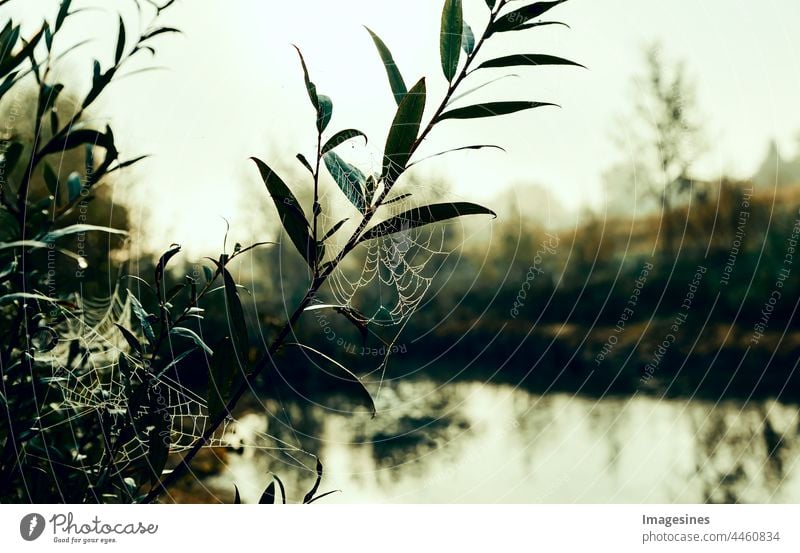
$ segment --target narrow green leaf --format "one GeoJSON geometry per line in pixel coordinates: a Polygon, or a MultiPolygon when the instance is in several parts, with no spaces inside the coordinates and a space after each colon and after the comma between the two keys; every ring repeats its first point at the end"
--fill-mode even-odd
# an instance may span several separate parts
{"type": "Polygon", "coordinates": [[[138,340],[132,332],[128,329],[116,323],[114,323],[129,345],[135,352],[141,354],[143,350],[142,346],[138,340]]]}
{"type": "MultiPolygon", "coordinates": [[[[455,148],[427,156],[411,164],[409,167],[421,163],[430,159],[444,155],[450,153],[461,151],[469,150],[492,149],[496,149],[506,152],[502,147],[495,145],[471,145],[469,146],[455,148]]],[[[386,205],[390,202],[384,202],[383,206],[386,205]]]]}
{"type": "Polygon", "coordinates": [[[384,152],[383,169],[382,174],[387,186],[391,187],[399,176],[403,172],[412,153],[412,149],[418,135],[426,101],[426,86],[424,77],[408,92],[400,104],[397,111],[388,135],[384,152]]]}
{"type": "Polygon", "coordinates": [[[283,505],[287,503],[287,498],[286,494],[285,487],[282,481],[277,475],[273,475],[274,480],[276,481],[278,485],[281,492],[282,501],[283,505]]]}
{"type": "Polygon", "coordinates": [[[470,54],[474,51],[475,45],[475,37],[473,32],[470,26],[469,26],[465,20],[463,24],[462,38],[462,42],[461,46],[466,54],[470,54]]]}
{"type": "Polygon", "coordinates": [[[488,7],[492,10],[494,9],[496,2],[496,0],[485,0],[488,7]]]}
{"type": "Polygon", "coordinates": [[[94,231],[117,235],[126,235],[129,233],[123,230],[102,226],[87,224],[75,224],[63,228],[54,230],[48,233],[42,240],[46,242],[51,242],[53,241],[69,235],[94,231]]]}
{"type": "Polygon", "coordinates": [[[155,287],[161,299],[164,299],[162,287],[161,285],[163,280],[164,273],[167,265],[170,260],[181,251],[181,246],[177,244],[172,244],[169,250],[166,251],[160,258],[156,266],[154,273],[154,279],[155,287]]]}
{"type": "Polygon", "coordinates": [[[303,500],[303,504],[307,504],[312,501],[320,485],[323,474],[323,467],[321,462],[319,458],[317,458],[316,463],[316,474],[317,474],[315,482],[311,489],[305,496],[303,500]]]}
{"type": "Polygon", "coordinates": [[[306,308],[305,311],[314,311],[324,309],[331,309],[343,316],[356,327],[365,342],[368,337],[368,318],[356,309],[352,307],[344,305],[326,304],[315,304],[306,308]]]}
{"type": "Polygon", "coordinates": [[[80,175],[76,172],[71,172],[67,178],[67,191],[68,203],[71,203],[77,200],[81,193],[82,189],[82,181],[80,175]]]}
{"type": "Polygon", "coordinates": [[[50,141],[38,154],[41,157],[55,153],[62,153],[66,150],[72,149],[87,144],[94,146],[100,146],[107,150],[114,149],[113,138],[99,131],[86,129],[75,130],[62,137],[57,137],[50,141]]]}
{"type": "Polygon", "coordinates": [[[345,129],[347,130],[340,131],[334,135],[326,142],[321,151],[323,155],[336,148],[345,142],[360,136],[365,139],[365,144],[369,141],[363,132],[353,129],[345,129]]]}
{"type": "Polygon", "coordinates": [[[320,500],[335,493],[341,493],[341,490],[330,490],[332,491],[325,492],[315,497],[314,497],[307,502],[307,504],[310,504],[320,500]]]}
{"type": "Polygon", "coordinates": [[[498,18],[488,29],[490,34],[515,30],[520,26],[540,16],[554,7],[566,1],[567,0],[557,0],[546,2],[538,2],[509,12],[498,18]]]}
{"type": "Polygon", "coordinates": [[[318,95],[319,107],[317,125],[319,132],[323,132],[327,127],[331,119],[333,111],[333,104],[331,98],[325,95],[318,95]]]}
{"type": "Polygon", "coordinates": [[[313,177],[314,174],[314,170],[310,163],[307,159],[302,153],[298,153],[296,157],[300,162],[309,172],[313,177]]]}
{"type": "Polygon", "coordinates": [[[59,183],[58,177],[55,173],[50,164],[45,162],[43,166],[43,174],[44,180],[49,192],[54,198],[58,199],[59,183]]]}
{"type": "Polygon", "coordinates": [[[364,212],[366,207],[366,201],[364,195],[364,189],[366,182],[366,176],[357,168],[346,162],[334,152],[328,152],[324,157],[325,165],[339,187],[347,198],[360,212],[364,212]]]}
{"type": "Polygon", "coordinates": [[[224,410],[229,399],[233,383],[239,373],[239,367],[236,361],[236,355],[231,339],[226,336],[214,346],[209,368],[209,374],[208,393],[207,397],[209,416],[213,418],[218,415],[224,410]]]}
{"type": "Polygon", "coordinates": [[[275,483],[274,478],[263,492],[261,497],[258,504],[275,504],[275,483]]]}
{"type": "Polygon", "coordinates": [[[170,330],[170,334],[171,334],[187,338],[193,341],[197,345],[201,348],[209,355],[213,355],[213,352],[209,346],[205,344],[201,337],[191,329],[183,327],[175,327],[170,330]]]}
{"type": "Polygon", "coordinates": [[[120,15],[119,20],[119,24],[118,37],[116,46],[115,57],[115,64],[119,64],[122,59],[126,42],[126,35],[124,23],[122,18],[120,15]]]}
{"type": "Polygon", "coordinates": [[[309,346],[294,342],[288,342],[285,346],[294,346],[314,354],[327,363],[326,371],[329,375],[336,376],[336,382],[353,388],[370,411],[373,417],[377,414],[373,398],[361,381],[355,374],[340,363],[327,355],[309,346]],[[341,375],[334,375],[337,371],[341,375]]]}
{"type": "Polygon", "coordinates": [[[546,106],[551,106],[560,107],[556,104],[543,102],[517,101],[510,101],[508,102],[493,102],[469,106],[461,108],[457,108],[444,113],[437,119],[437,122],[449,119],[468,119],[498,116],[514,113],[520,111],[546,106]]]}
{"type": "Polygon", "coordinates": [[[395,197],[387,200],[382,203],[382,206],[385,206],[400,202],[412,196],[412,194],[410,193],[405,193],[395,197]]]}
{"type": "Polygon", "coordinates": [[[440,47],[441,63],[443,72],[446,79],[451,83],[456,74],[461,51],[463,26],[463,16],[461,0],[445,0],[441,18],[440,47]]]}
{"type": "Polygon", "coordinates": [[[390,51],[380,37],[367,27],[365,27],[373,40],[385,67],[390,86],[395,98],[397,104],[399,105],[407,93],[407,88],[403,78],[396,64],[390,51]]]}
{"type": "Polygon", "coordinates": [[[533,22],[526,23],[508,30],[511,31],[520,31],[540,27],[554,25],[558,25],[563,26],[569,29],[570,27],[566,23],[555,21],[539,21],[533,22]]]}
{"type": "Polygon", "coordinates": [[[306,88],[311,102],[316,111],[319,113],[320,106],[316,86],[310,79],[308,69],[302,53],[298,47],[294,46],[297,51],[300,58],[303,71],[306,88]]]}
{"type": "Polygon", "coordinates": [[[3,172],[2,174],[7,176],[11,174],[22,156],[24,149],[23,143],[15,142],[11,142],[2,154],[2,160],[0,160],[0,169],[1,167],[3,172]]]}
{"type": "Polygon", "coordinates": [[[567,59],[555,56],[542,54],[516,54],[502,57],[486,61],[479,65],[477,69],[488,68],[496,68],[516,66],[540,66],[544,65],[557,66],[576,66],[585,68],[585,66],[567,59]]]}
{"type": "Polygon", "coordinates": [[[156,340],[154,332],[150,321],[153,316],[146,311],[137,297],[133,294],[129,293],[131,303],[131,307],[133,312],[140,324],[143,333],[150,344],[154,344],[156,340]]]}
{"type": "Polygon", "coordinates": [[[71,4],[71,0],[62,0],[56,19],[55,26],[56,32],[60,29],[66,19],[71,4]]]}
{"type": "Polygon", "coordinates": [[[280,177],[275,173],[262,161],[254,157],[252,159],[258,167],[263,180],[270,194],[277,209],[282,225],[292,242],[310,266],[314,265],[316,257],[316,247],[310,235],[308,223],[303,211],[295,197],[280,177]]]}
{"type": "Polygon", "coordinates": [[[229,328],[234,339],[233,343],[235,347],[239,366],[244,367],[246,360],[248,345],[248,333],[243,308],[238,293],[236,284],[232,276],[223,265],[220,269],[223,276],[225,292],[226,308],[229,328]]]}
{"type": "Polygon", "coordinates": [[[179,29],[171,27],[160,27],[147,32],[141,36],[140,42],[150,39],[161,34],[170,33],[182,33],[179,29]]]}
{"type": "Polygon", "coordinates": [[[328,230],[324,236],[322,237],[321,242],[324,242],[330,238],[337,233],[343,225],[350,219],[346,218],[341,220],[328,230]]]}
{"type": "Polygon", "coordinates": [[[359,240],[361,242],[390,235],[426,225],[443,221],[467,215],[489,215],[496,217],[494,212],[479,205],[463,202],[456,203],[443,203],[414,208],[391,218],[376,225],[365,232],[359,240]]]}

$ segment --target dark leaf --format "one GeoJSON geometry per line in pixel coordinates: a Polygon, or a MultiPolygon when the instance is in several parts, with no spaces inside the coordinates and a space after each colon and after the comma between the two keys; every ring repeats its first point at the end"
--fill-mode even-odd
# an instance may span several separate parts
{"type": "Polygon", "coordinates": [[[55,26],[56,32],[60,29],[66,19],[71,4],[71,0],[62,0],[56,19],[55,26]]]}
{"type": "Polygon", "coordinates": [[[128,344],[134,351],[140,354],[142,353],[142,347],[138,340],[132,332],[126,328],[116,323],[114,325],[118,328],[128,344]]]}
{"type": "MultiPolygon", "coordinates": [[[[496,149],[506,152],[502,147],[495,145],[471,145],[452,149],[437,153],[426,157],[415,162],[410,165],[415,165],[433,158],[450,153],[455,152],[469,150],[492,149],[496,149]]],[[[384,202],[383,206],[386,205],[390,202],[384,202]]]]}
{"type": "Polygon", "coordinates": [[[177,244],[172,244],[169,250],[166,251],[160,258],[155,269],[155,287],[162,301],[164,300],[162,285],[163,278],[166,266],[171,259],[181,251],[181,246],[177,244]]]}
{"type": "Polygon", "coordinates": [[[317,125],[319,132],[323,132],[329,124],[332,116],[333,106],[331,98],[325,95],[320,94],[318,97],[319,107],[317,125]]]}
{"type": "Polygon", "coordinates": [[[442,114],[437,120],[437,122],[449,119],[465,119],[480,118],[504,115],[545,106],[551,106],[560,107],[555,104],[543,102],[517,101],[510,101],[506,102],[492,102],[453,109],[442,114]]]}
{"type": "Polygon", "coordinates": [[[461,0],[445,0],[441,17],[440,50],[442,70],[446,79],[451,83],[456,74],[461,51],[463,26],[463,16],[461,0]]]}
{"type": "Polygon", "coordinates": [[[252,159],[258,166],[260,173],[277,209],[282,224],[289,237],[308,264],[313,267],[316,261],[316,247],[310,235],[308,223],[303,211],[295,197],[280,177],[275,173],[262,161],[254,157],[252,159]]]}
{"type": "Polygon", "coordinates": [[[36,46],[43,36],[44,32],[47,27],[47,23],[45,22],[37,34],[28,41],[27,42],[23,41],[23,47],[16,54],[4,56],[0,59],[0,77],[5,77],[15,69],[21,63],[32,54],[36,46]]]}
{"type": "Polygon", "coordinates": [[[203,268],[204,277],[208,283],[212,282],[214,279],[214,274],[212,270],[207,266],[204,265],[203,268]]]}
{"type": "Polygon", "coordinates": [[[318,489],[323,475],[323,467],[321,462],[319,458],[317,458],[316,463],[316,479],[314,484],[311,489],[305,496],[303,500],[303,504],[307,504],[310,503],[318,489]]]}
{"type": "Polygon", "coordinates": [[[462,38],[462,42],[461,46],[465,53],[470,54],[474,51],[475,45],[475,37],[473,32],[470,26],[469,26],[465,20],[463,24],[462,38]]]}
{"type": "Polygon", "coordinates": [[[530,29],[540,27],[554,25],[560,25],[565,27],[570,28],[566,23],[554,21],[538,21],[536,22],[532,22],[526,23],[517,27],[509,30],[512,31],[518,31],[530,29]]]}
{"type": "Polygon", "coordinates": [[[275,504],[275,483],[274,478],[263,492],[258,504],[275,504]]]}
{"type": "Polygon", "coordinates": [[[378,224],[366,231],[358,241],[361,242],[372,239],[383,237],[429,224],[443,221],[467,215],[489,215],[496,217],[494,212],[484,207],[471,203],[460,202],[456,203],[447,203],[435,204],[411,209],[378,224]]]}
{"type": "Polygon", "coordinates": [[[192,330],[187,328],[181,327],[175,327],[170,330],[170,334],[181,336],[187,338],[191,340],[197,345],[203,349],[208,355],[213,355],[213,352],[210,347],[206,345],[199,335],[192,330]]]}
{"type": "Polygon", "coordinates": [[[220,269],[224,280],[226,307],[229,328],[234,338],[234,343],[240,366],[244,367],[248,348],[248,336],[244,313],[235,282],[228,270],[223,265],[220,269]]]}
{"type": "Polygon", "coordinates": [[[512,11],[498,18],[488,29],[490,33],[503,32],[514,30],[518,27],[540,16],[554,7],[566,1],[567,0],[557,0],[546,2],[538,2],[512,11]]]}
{"type": "Polygon", "coordinates": [[[363,213],[366,207],[366,201],[364,195],[364,189],[366,182],[366,176],[357,168],[349,164],[334,152],[329,152],[324,157],[325,165],[339,187],[347,198],[359,211],[363,213]]]}
{"type": "Polygon", "coordinates": [[[335,234],[350,218],[345,218],[334,225],[331,229],[327,231],[325,235],[322,237],[321,242],[324,242],[335,234]]]}
{"type": "Polygon", "coordinates": [[[273,475],[274,480],[278,483],[279,488],[281,492],[282,502],[284,504],[286,504],[287,500],[286,494],[285,487],[283,483],[280,478],[276,475],[273,475]]]}
{"type": "Polygon", "coordinates": [[[117,235],[126,235],[129,233],[123,230],[102,226],[87,224],[75,224],[69,226],[54,230],[48,233],[43,240],[46,242],[50,242],[61,238],[67,236],[80,233],[91,232],[100,232],[117,235]]]}
{"type": "Polygon", "coordinates": [[[301,163],[309,172],[313,177],[314,174],[314,170],[313,168],[307,159],[302,153],[298,153],[296,157],[301,163]]]}
{"type": "Polygon", "coordinates": [[[346,318],[357,328],[365,343],[369,335],[368,334],[367,317],[357,310],[349,306],[326,304],[315,304],[306,308],[305,311],[314,311],[324,309],[332,309],[346,318]]]}
{"type": "Polygon", "coordinates": [[[405,169],[418,135],[426,101],[426,86],[424,77],[408,92],[400,104],[389,132],[384,151],[383,170],[382,175],[390,188],[405,169]]]}
{"type": "Polygon", "coordinates": [[[404,200],[412,196],[412,194],[410,193],[405,193],[391,199],[387,200],[382,203],[384,206],[399,202],[404,200]]]}
{"type": "Polygon", "coordinates": [[[239,491],[238,487],[234,484],[235,491],[234,504],[241,504],[241,500],[239,491]]]}
{"type": "Polygon", "coordinates": [[[496,2],[496,0],[485,0],[488,7],[492,10],[494,9],[496,2]]]}
{"type": "Polygon", "coordinates": [[[50,141],[38,154],[41,157],[55,153],[63,153],[64,151],[88,144],[94,146],[100,146],[107,150],[116,151],[112,138],[107,133],[103,133],[99,131],[86,129],[72,131],[62,137],[57,137],[50,141]]]}
{"type": "Polygon", "coordinates": [[[337,147],[343,143],[356,137],[360,136],[365,138],[365,143],[367,143],[367,137],[363,132],[353,129],[347,129],[337,133],[326,142],[321,151],[323,155],[337,147]]]}
{"type": "Polygon", "coordinates": [[[81,193],[83,186],[82,181],[80,175],[76,172],[72,172],[67,178],[67,195],[68,203],[71,203],[77,200],[81,193]]]}
{"type": "Polygon", "coordinates": [[[320,106],[319,98],[318,96],[316,86],[310,79],[307,67],[302,53],[298,47],[294,46],[297,51],[300,58],[304,74],[305,85],[311,102],[315,110],[319,114],[320,106]]]}
{"type": "Polygon", "coordinates": [[[145,310],[136,296],[131,293],[129,295],[131,302],[131,307],[135,316],[139,322],[146,339],[147,339],[150,344],[154,344],[156,340],[150,321],[152,316],[145,310]]]}
{"type": "Polygon", "coordinates": [[[335,360],[323,353],[309,346],[294,342],[286,343],[287,346],[294,346],[314,354],[326,362],[327,368],[342,374],[340,376],[326,370],[329,374],[336,377],[336,381],[353,387],[353,389],[359,396],[370,411],[373,418],[376,414],[376,408],[372,396],[357,376],[351,371],[335,360]]]}
{"type": "Polygon", "coordinates": [[[233,384],[239,374],[239,367],[236,361],[236,355],[231,339],[227,336],[213,346],[214,353],[211,359],[209,369],[208,395],[207,397],[209,416],[213,418],[222,413],[230,398],[233,384]]]}
{"type": "Polygon", "coordinates": [[[0,167],[3,175],[10,175],[13,171],[24,151],[24,146],[18,142],[10,142],[3,153],[2,161],[0,161],[0,167]]]}
{"type": "Polygon", "coordinates": [[[126,35],[124,23],[122,18],[120,15],[119,20],[118,37],[116,46],[115,57],[115,64],[119,64],[122,59],[126,42],[126,35]]]}
{"type": "Polygon", "coordinates": [[[340,490],[330,490],[332,491],[325,492],[309,500],[307,503],[310,504],[320,500],[326,497],[335,493],[339,493],[342,491],[340,490]]]}
{"type": "Polygon", "coordinates": [[[407,87],[390,51],[383,41],[369,28],[365,27],[372,38],[374,42],[385,67],[391,89],[397,104],[399,105],[407,93],[407,87]]]}
{"type": "Polygon", "coordinates": [[[59,183],[58,178],[51,166],[45,162],[43,166],[43,174],[44,180],[49,192],[54,198],[58,199],[59,183]]]}
{"type": "Polygon", "coordinates": [[[479,65],[477,69],[486,68],[495,68],[517,66],[563,65],[568,65],[586,68],[583,65],[560,57],[540,54],[517,54],[489,60],[479,65]]]}
{"type": "Polygon", "coordinates": [[[169,33],[182,33],[179,29],[171,27],[161,27],[147,32],[141,36],[140,41],[141,42],[162,34],[169,33]]]}

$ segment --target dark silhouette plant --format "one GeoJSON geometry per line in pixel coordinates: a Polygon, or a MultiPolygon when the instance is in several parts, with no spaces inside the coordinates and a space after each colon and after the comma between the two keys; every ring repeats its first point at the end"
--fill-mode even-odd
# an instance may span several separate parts
{"type": "MultiPolygon", "coordinates": [[[[43,295],[43,272],[30,270],[31,253],[73,233],[120,230],[76,225],[58,229],[59,217],[80,205],[83,194],[109,175],[142,159],[120,161],[111,129],[92,130],[84,124],[85,114],[132,56],[153,50],[152,39],[177,29],[151,25],[131,44],[121,18],[113,65],[105,70],[95,61],[91,88],[66,123],[52,106],[64,85],[49,81],[53,40],[73,13],[70,0],[63,0],[54,24],[47,23],[29,40],[20,39],[18,26],[9,25],[0,35],[0,98],[31,74],[39,87],[33,145],[14,143],[4,150],[0,168],[9,176],[20,159],[26,158],[17,186],[2,186],[3,215],[18,224],[18,237],[0,244],[4,289],[0,301],[4,321],[1,402],[6,415],[0,428],[6,435],[0,460],[0,497],[7,501],[120,502],[152,502],[186,474],[199,451],[212,443],[246,392],[281,361],[277,354],[294,349],[314,357],[360,397],[375,416],[375,406],[368,390],[349,368],[308,344],[292,341],[296,325],[306,311],[325,309],[341,314],[363,333],[370,321],[350,305],[317,303],[326,283],[355,249],[409,230],[470,215],[495,215],[490,209],[472,203],[452,202],[418,205],[395,215],[386,207],[413,196],[395,189],[415,159],[420,146],[438,125],[504,115],[555,104],[527,100],[456,104],[483,85],[461,91],[471,75],[508,67],[579,64],[550,55],[517,53],[481,61],[478,54],[495,36],[555,24],[536,19],[564,1],[540,2],[515,8],[510,0],[487,0],[488,23],[477,36],[463,18],[461,0],[444,1],[439,55],[447,89],[426,122],[423,115],[430,103],[424,76],[409,88],[386,44],[368,29],[383,62],[397,107],[385,144],[380,173],[368,177],[336,152],[342,143],[367,137],[355,128],[329,132],[334,102],[316,89],[300,49],[298,53],[315,122],[316,154],[311,161],[298,154],[297,159],[310,175],[311,211],[307,214],[290,187],[263,159],[252,158],[274,204],[284,233],[305,262],[311,284],[260,358],[251,361],[251,332],[231,265],[236,259],[269,242],[225,250],[200,275],[190,274],[176,283],[167,267],[182,249],[174,244],[157,261],[150,281],[130,275],[128,294],[118,294],[98,324],[88,324],[81,313],[82,298],[43,295]],[[47,157],[78,148],[86,149],[85,176],[68,178],[66,202],[59,204],[64,184],[48,167],[47,157]],[[203,401],[190,400],[200,411],[179,412],[191,392],[178,385],[189,360],[207,361],[207,392],[203,401]],[[325,231],[321,218],[331,216],[332,208],[323,204],[319,191],[323,171],[328,171],[353,209],[325,231]],[[209,345],[194,325],[220,304],[228,330],[209,345]],[[46,205],[30,205],[29,194],[38,170],[53,191],[46,205]],[[356,226],[337,247],[332,240],[352,218],[356,226]],[[170,470],[166,470],[171,454],[183,453],[170,470]],[[106,151],[102,163],[94,160],[97,147],[106,151]],[[45,208],[53,217],[35,216],[45,208]],[[45,43],[43,59],[37,47],[45,43]]],[[[323,465],[317,460],[317,481],[303,502],[317,501],[323,465]]],[[[275,502],[275,483],[284,488],[277,476],[263,494],[262,503],[275,502]]],[[[147,0],[157,18],[173,1],[158,6],[147,0]]],[[[448,151],[499,147],[479,144],[456,147],[448,151]]],[[[64,249],[64,253],[85,264],[85,259],[64,249]]]]}

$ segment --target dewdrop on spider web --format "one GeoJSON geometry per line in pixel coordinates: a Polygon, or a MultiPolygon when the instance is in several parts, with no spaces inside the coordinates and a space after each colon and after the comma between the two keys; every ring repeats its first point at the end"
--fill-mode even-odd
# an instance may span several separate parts
{"type": "MultiPolygon", "coordinates": [[[[120,357],[126,349],[115,325],[129,326],[131,319],[131,301],[123,298],[119,289],[106,301],[79,300],[77,314],[61,308],[66,321],[61,330],[58,345],[45,356],[37,357],[38,361],[50,366],[51,376],[49,382],[60,391],[60,401],[52,405],[55,412],[52,417],[46,413],[39,415],[38,426],[44,431],[63,425],[69,427],[84,417],[144,417],[155,412],[164,412],[168,418],[169,447],[171,454],[187,451],[206,431],[210,422],[206,400],[177,380],[163,375],[154,380],[147,394],[149,399],[134,413],[129,413],[132,389],[129,383],[133,377],[143,382],[150,377],[149,369],[125,354],[127,366],[125,375],[120,365],[120,357]]],[[[228,415],[222,427],[205,447],[245,447],[282,452],[288,455],[305,452],[292,445],[267,434],[250,430],[244,438],[237,430],[238,420],[228,415]]],[[[128,466],[149,453],[148,437],[146,429],[130,438],[118,448],[115,465],[120,473],[128,466]]],[[[111,435],[119,435],[119,429],[103,428],[111,435]]],[[[83,462],[86,456],[79,456],[78,461],[83,462]]]]}

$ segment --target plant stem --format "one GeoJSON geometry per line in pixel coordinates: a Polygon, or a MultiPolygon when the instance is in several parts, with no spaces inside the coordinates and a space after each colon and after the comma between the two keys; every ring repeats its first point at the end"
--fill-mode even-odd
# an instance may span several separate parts
{"type": "MultiPolygon", "coordinates": [[[[187,471],[191,462],[203,446],[207,444],[218,428],[233,410],[246,391],[250,389],[255,380],[272,362],[273,357],[284,343],[287,337],[321,287],[344,259],[360,242],[360,238],[389,193],[394,182],[384,182],[382,191],[373,205],[368,208],[361,222],[348,241],[333,260],[319,273],[317,264],[315,268],[315,276],[309,289],[292,315],[275,338],[265,354],[256,364],[228,402],[222,412],[212,419],[201,437],[197,439],[189,451],[172,471],[153,486],[144,499],[145,504],[153,501],[187,471]]],[[[454,92],[467,75],[469,68],[489,35],[489,28],[496,19],[500,8],[506,3],[501,2],[496,11],[491,14],[489,23],[473,51],[467,58],[464,66],[456,79],[451,83],[445,96],[428,125],[411,147],[411,157],[436,124],[439,116],[443,113],[454,92]]],[[[316,207],[318,199],[318,181],[320,161],[320,150],[318,145],[317,167],[315,174],[315,187],[314,202],[316,207]]],[[[317,212],[315,208],[314,217],[314,241],[316,239],[317,212]]]]}

